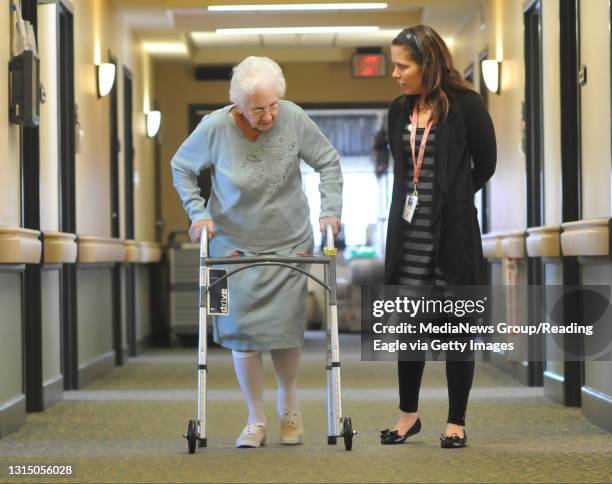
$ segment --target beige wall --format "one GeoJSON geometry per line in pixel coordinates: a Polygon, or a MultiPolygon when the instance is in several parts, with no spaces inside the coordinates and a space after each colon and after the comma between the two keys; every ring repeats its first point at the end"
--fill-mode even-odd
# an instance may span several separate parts
{"type": "Polygon", "coordinates": [[[57,27],[56,17],[57,9],[55,4],[47,4],[38,6],[38,27],[41,82],[46,93],[46,101],[40,108],[40,146],[45,148],[40,150],[40,227],[43,232],[59,230],[59,172],[58,162],[59,158],[58,147],[58,114],[57,51],[56,47],[57,27]]]}
{"type": "MultiPolygon", "coordinates": [[[[478,53],[488,46],[490,56],[502,61],[501,94],[489,96],[489,106],[495,125],[498,142],[498,168],[491,182],[491,231],[520,229],[526,227],[525,157],[522,151],[522,137],[521,104],[524,100],[523,21],[523,3],[518,1],[489,0],[485,5],[486,30],[480,30],[480,18],[478,14],[465,24],[455,41],[453,52],[456,66],[461,72],[473,61],[476,67],[478,53]]],[[[583,218],[605,217],[610,215],[611,203],[610,76],[609,0],[582,0],[581,5],[581,62],[588,67],[588,84],[582,88],[582,148],[583,218]]],[[[561,216],[560,79],[559,9],[557,0],[542,0],[543,82],[543,124],[545,225],[560,225],[561,216]]]]}
{"type": "Polygon", "coordinates": [[[129,30],[128,26],[116,8],[112,7],[108,10],[107,38],[112,39],[111,50],[117,61],[118,116],[119,120],[118,126],[120,145],[119,161],[120,165],[119,177],[121,237],[125,237],[125,180],[124,163],[125,159],[124,142],[124,110],[123,101],[124,85],[123,80],[125,66],[132,75],[132,109],[134,160],[133,159],[134,177],[134,239],[139,240],[153,241],[155,237],[154,190],[154,141],[146,137],[144,114],[151,106],[153,84],[152,65],[150,58],[129,30]]]}
{"type": "MultiPolygon", "coordinates": [[[[486,30],[480,30],[480,15],[475,15],[462,29],[455,41],[453,52],[456,66],[462,72],[472,61],[477,66],[478,53],[488,46],[490,56],[502,61],[501,94],[489,96],[489,108],[495,124],[498,144],[498,168],[491,182],[491,230],[505,230],[520,229],[526,226],[525,158],[522,148],[521,104],[524,100],[523,3],[499,0],[489,0],[485,5],[486,30]]],[[[611,214],[610,105],[610,57],[609,0],[589,0],[581,2],[581,62],[588,67],[588,84],[582,88],[582,142],[583,218],[607,217],[611,214]]],[[[557,0],[542,0],[543,81],[544,167],[544,192],[545,224],[556,225],[561,224],[561,167],[559,7],[557,0]]]]}
{"type": "MultiPolygon", "coordinates": [[[[133,141],[135,153],[134,164],[134,197],[135,239],[154,241],[153,141],[146,138],[144,130],[144,118],[145,96],[145,90],[150,92],[151,82],[144,83],[145,76],[151,78],[148,58],[126,27],[117,11],[104,0],[80,0],[75,3],[75,94],[79,112],[79,117],[84,134],[76,162],[77,231],[81,234],[107,236],[111,235],[110,142],[110,96],[98,99],[96,89],[96,64],[108,61],[109,50],[116,58],[118,65],[116,79],[118,94],[119,141],[121,147],[125,147],[123,129],[123,65],[132,73],[133,94],[133,141]]],[[[121,237],[125,236],[124,169],[124,150],[120,150],[119,159],[121,237]]]]}
{"type": "Polygon", "coordinates": [[[517,1],[489,0],[484,5],[486,29],[480,30],[480,17],[478,13],[465,24],[456,38],[453,50],[456,66],[462,72],[472,61],[478,71],[478,54],[488,47],[489,57],[502,61],[502,77],[500,81],[500,95],[489,93],[489,110],[494,123],[497,138],[498,158],[496,171],[490,182],[490,231],[505,231],[524,228],[526,224],[525,156],[522,147],[522,125],[521,106],[524,99],[523,2],[517,1]]]}
{"type": "MultiPolygon", "coordinates": [[[[212,81],[200,82],[194,80],[193,67],[187,63],[164,61],[157,61],[154,69],[156,82],[155,95],[163,115],[163,124],[161,130],[162,216],[165,223],[164,232],[164,241],[170,231],[186,229],[187,218],[177,194],[172,185],[170,166],[171,158],[188,134],[188,105],[193,103],[228,104],[229,81],[212,81]]],[[[301,62],[282,64],[287,83],[286,98],[297,103],[353,102],[379,102],[388,103],[399,94],[397,87],[391,78],[372,80],[356,80],[351,77],[350,63],[324,63],[301,62]]]]}
{"type": "Polygon", "coordinates": [[[587,66],[587,84],[581,88],[582,130],[582,218],[585,219],[611,216],[611,172],[610,79],[610,8],[608,0],[582,0],[580,4],[581,40],[580,62],[587,66]]]}
{"type": "Polygon", "coordinates": [[[154,189],[154,141],[146,137],[144,113],[150,110],[153,85],[152,64],[149,56],[131,33],[116,9],[111,11],[112,20],[108,35],[113,39],[113,54],[118,58],[118,69],[117,80],[119,92],[119,112],[120,165],[119,182],[120,198],[121,236],[125,237],[125,193],[124,164],[125,159],[124,144],[123,68],[127,67],[132,75],[132,109],[134,158],[133,162],[134,174],[134,239],[151,241],[155,239],[154,189]]]}
{"type": "MultiPolygon", "coordinates": [[[[480,29],[481,21],[479,11],[476,10],[472,16],[465,23],[460,30],[460,34],[449,47],[453,58],[453,63],[455,67],[462,75],[468,67],[473,66],[474,72],[474,81],[473,88],[479,92],[480,73],[479,62],[479,54],[488,47],[488,29],[480,29]]],[[[474,196],[475,205],[479,214],[483,213],[481,190],[474,196]]]]}
{"type": "Polygon", "coordinates": [[[474,88],[478,90],[480,72],[478,58],[480,53],[489,46],[489,29],[481,30],[480,16],[479,12],[475,11],[473,16],[464,24],[454,42],[449,48],[453,57],[453,62],[456,69],[462,74],[472,63],[474,67],[474,88]]]}
{"type": "MultiPolygon", "coordinates": [[[[0,225],[11,226],[20,226],[21,214],[20,167],[19,130],[17,126],[9,124],[8,116],[9,104],[8,91],[8,65],[10,57],[10,34],[8,29],[2,28],[0,36],[0,114],[0,163],[0,225]]],[[[10,21],[9,10],[9,0],[0,0],[0,25],[8,26],[10,21]]]]}
{"type": "Polygon", "coordinates": [[[381,102],[388,103],[400,94],[397,86],[390,76],[390,69],[388,78],[379,79],[359,80],[352,77],[350,62],[324,63],[304,63],[285,64],[284,71],[287,83],[287,98],[297,103],[328,102],[381,102]]]}
{"type": "Polygon", "coordinates": [[[562,221],[561,170],[560,91],[560,43],[559,4],[558,0],[542,0],[542,49],[544,53],[542,70],[543,100],[543,139],[544,161],[544,201],[545,217],[544,221],[546,225],[560,225],[562,221]]]}
{"type": "Polygon", "coordinates": [[[78,114],[81,126],[84,132],[76,158],[76,226],[79,234],[102,236],[110,236],[110,190],[109,137],[109,96],[98,99],[96,90],[97,82],[95,65],[102,60],[107,61],[108,37],[102,28],[110,23],[101,0],[81,0],[74,3],[75,28],[75,101],[78,107],[78,114]]]}
{"type": "MultiPolygon", "coordinates": [[[[97,99],[95,64],[108,61],[109,49],[118,60],[119,117],[120,125],[119,133],[120,145],[123,146],[123,116],[121,66],[126,65],[133,74],[134,165],[135,171],[134,201],[135,211],[135,239],[154,241],[154,184],[153,141],[146,137],[144,131],[144,110],[148,108],[152,84],[152,67],[147,55],[122,22],[116,11],[104,0],[74,0],[75,56],[75,101],[78,106],[79,118],[84,134],[76,160],[77,233],[89,235],[110,236],[110,97],[97,99]]],[[[41,105],[40,139],[41,185],[41,231],[54,231],[59,229],[58,100],[56,45],[56,5],[39,5],[39,49],[41,61],[41,80],[46,93],[46,102],[41,105]]],[[[19,127],[8,124],[8,116],[0,116],[0,225],[21,226],[19,139],[19,127]]],[[[0,70],[5,74],[0,76],[0,92],[8,93],[8,62],[10,54],[10,36],[7,31],[0,38],[0,70]]],[[[120,187],[121,221],[125,220],[124,205],[123,156],[120,152],[120,187]]],[[[8,0],[1,0],[0,22],[9,25],[8,0]]],[[[0,110],[8,113],[8,96],[2,95],[0,99],[0,110]]]]}
{"type": "Polygon", "coordinates": [[[491,182],[491,231],[500,231],[521,229],[526,226],[525,156],[522,150],[522,126],[521,107],[524,100],[524,81],[523,20],[523,4],[519,1],[494,0],[487,3],[489,34],[489,56],[502,61],[502,74],[500,82],[500,95],[489,95],[489,108],[496,127],[498,150],[498,163],[496,173],[491,182]]]}
{"type": "MultiPolygon", "coordinates": [[[[108,61],[109,50],[117,57],[119,66],[117,79],[121,80],[121,66],[125,64],[133,72],[133,95],[135,189],[134,197],[136,239],[154,241],[153,141],[145,137],[144,130],[144,110],[149,104],[152,78],[150,61],[122,22],[117,12],[104,0],[74,0],[75,56],[75,101],[78,106],[79,118],[84,134],[76,159],[77,233],[89,235],[110,236],[110,97],[97,99],[95,64],[108,61]]],[[[56,5],[39,5],[39,48],[41,60],[41,80],[46,93],[46,102],[41,105],[40,139],[41,183],[41,231],[54,231],[59,229],[58,124],[58,99],[56,45],[56,5]]],[[[0,225],[21,226],[19,139],[19,127],[8,124],[8,116],[0,116],[0,225]]],[[[0,92],[8,93],[8,62],[10,55],[10,36],[7,30],[0,39],[0,70],[5,74],[0,76],[0,92]]],[[[122,115],[122,83],[119,82],[119,140],[123,147],[122,115]]],[[[8,0],[1,0],[0,22],[9,26],[8,0]]],[[[123,151],[120,156],[121,219],[125,221],[123,197],[123,151]]],[[[0,111],[8,112],[8,96],[3,94],[0,98],[0,111]]]]}
{"type": "Polygon", "coordinates": [[[132,72],[134,76],[133,89],[134,102],[133,107],[133,129],[135,156],[134,161],[134,206],[135,228],[135,239],[151,241],[155,240],[155,176],[154,141],[146,136],[145,112],[154,108],[152,96],[154,82],[152,70],[153,66],[149,56],[137,45],[132,43],[131,48],[133,52],[131,58],[135,60],[132,65],[132,72]]]}

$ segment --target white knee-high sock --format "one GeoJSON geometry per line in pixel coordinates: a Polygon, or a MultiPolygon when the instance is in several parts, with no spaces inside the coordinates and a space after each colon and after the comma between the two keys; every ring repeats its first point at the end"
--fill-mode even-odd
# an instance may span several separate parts
{"type": "Polygon", "coordinates": [[[271,350],[271,355],[275,371],[278,388],[277,395],[277,411],[279,416],[299,411],[299,404],[297,394],[297,379],[301,353],[301,347],[294,347],[294,348],[271,350]]]}
{"type": "Polygon", "coordinates": [[[235,372],[245,400],[248,408],[248,419],[247,424],[260,423],[266,423],[263,399],[263,365],[261,352],[257,351],[238,351],[232,350],[235,372]]]}

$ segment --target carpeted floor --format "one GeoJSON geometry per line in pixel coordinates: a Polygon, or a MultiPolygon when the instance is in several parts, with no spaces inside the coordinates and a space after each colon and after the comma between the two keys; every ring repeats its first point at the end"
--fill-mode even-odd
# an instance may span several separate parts
{"type": "Polygon", "coordinates": [[[266,401],[269,423],[267,447],[259,449],[234,449],[233,441],[242,428],[246,414],[227,351],[215,347],[209,351],[208,447],[189,456],[182,435],[190,418],[195,418],[195,349],[152,350],[82,390],[65,394],[65,401],[40,414],[28,414],[26,426],[0,441],[0,482],[62,481],[83,482],[326,482],[343,483],[382,482],[612,482],[612,435],[585,421],[579,409],[563,407],[544,398],[541,388],[525,388],[485,363],[478,363],[468,414],[469,448],[453,450],[440,449],[438,435],[445,427],[447,400],[443,363],[427,363],[421,396],[422,432],[401,446],[380,446],[378,438],[380,429],[394,425],[397,415],[395,364],[360,362],[358,340],[353,334],[342,338],[343,413],[350,416],[357,431],[352,452],[346,452],[340,440],[337,446],[327,446],[324,358],[324,342],[316,332],[308,334],[300,381],[300,394],[306,429],[306,444],[299,446],[278,445],[278,425],[274,413],[274,380],[270,359],[266,356],[266,401]],[[71,464],[76,471],[72,478],[28,479],[7,476],[8,464],[56,463],[71,464]]]}

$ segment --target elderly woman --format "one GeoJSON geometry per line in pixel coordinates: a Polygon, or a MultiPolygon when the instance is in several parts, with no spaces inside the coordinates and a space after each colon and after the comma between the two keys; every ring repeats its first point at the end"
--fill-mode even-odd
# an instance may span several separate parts
{"type": "MultiPolygon", "coordinates": [[[[342,178],[338,153],[301,108],[283,98],[286,86],[282,71],[277,63],[267,57],[248,57],[234,68],[229,94],[232,104],[205,116],[193,132],[182,145],[171,161],[174,185],[192,222],[189,232],[192,241],[197,242],[203,226],[208,226],[211,256],[226,256],[237,250],[245,255],[274,254],[285,256],[311,252],[313,248],[313,236],[309,221],[309,206],[301,187],[300,158],[320,173],[321,212],[320,227],[331,224],[336,234],[340,226],[342,178]],[[200,171],[212,166],[212,191],[207,205],[201,197],[196,178],[200,171]]],[[[264,412],[262,351],[270,349],[278,387],[277,410],[281,422],[280,439],[282,444],[300,444],[303,440],[303,429],[297,394],[297,377],[305,324],[307,283],[306,277],[296,271],[278,267],[254,267],[229,278],[230,300],[230,315],[214,318],[214,340],[224,347],[232,350],[235,372],[248,408],[248,422],[236,441],[236,447],[259,447],[265,444],[266,420],[264,412]]]]}

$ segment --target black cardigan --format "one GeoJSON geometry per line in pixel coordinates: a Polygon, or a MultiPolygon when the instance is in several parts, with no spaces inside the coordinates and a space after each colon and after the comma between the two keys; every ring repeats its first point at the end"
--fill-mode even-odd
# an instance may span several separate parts
{"type": "MultiPolygon", "coordinates": [[[[434,161],[434,180],[432,222],[432,231],[434,242],[434,260],[443,272],[448,285],[483,284],[483,262],[481,238],[476,209],[474,205],[474,195],[494,173],[496,164],[496,142],[493,124],[480,95],[473,91],[453,91],[448,94],[450,103],[449,114],[437,128],[434,161]]],[[[386,284],[397,284],[397,275],[402,253],[402,224],[407,223],[401,218],[407,192],[407,164],[412,162],[411,157],[405,157],[402,134],[413,108],[415,97],[403,95],[393,101],[389,109],[388,118],[389,143],[394,160],[394,180],[386,243],[385,280],[386,284]]]]}

